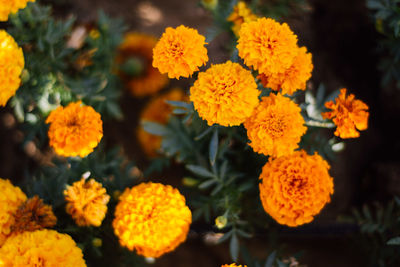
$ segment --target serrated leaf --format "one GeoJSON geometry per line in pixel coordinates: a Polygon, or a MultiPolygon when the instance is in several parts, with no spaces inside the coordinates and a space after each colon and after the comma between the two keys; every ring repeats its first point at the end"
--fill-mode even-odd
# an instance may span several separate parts
{"type": "Polygon", "coordinates": [[[181,101],[177,101],[167,100],[165,102],[172,106],[186,109],[190,109],[192,108],[192,104],[190,103],[185,102],[181,101]]]}
{"type": "Polygon", "coordinates": [[[236,262],[238,260],[239,252],[239,241],[237,236],[234,232],[230,241],[230,254],[233,261],[236,262]]]}
{"type": "Polygon", "coordinates": [[[197,165],[186,165],[186,168],[195,174],[200,175],[198,176],[213,178],[216,176],[205,168],[197,165]]]}
{"type": "Polygon", "coordinates": [[[272,267],[276,257],[276,251],[273,251],[268,257],[267,259],[264,267],[272,267]]]}
{"type": "Polygon", "coordinates": [[[211,165],[214,165],[215,163],[218,150],[218,146],[219,142],[218,137],[218,128],[215,128],[214,132],[209,145],[209,158],[211,165]]]}
{"type": "Polygon", "coordinates": [[[388,241],[387,240],[387,245],[400,245],[400,237],[396,237],[394,238],[393,238],[388,241]]]}
{"type": "Polygon", "coordinates": [[[154,135],[160,136],[164,136],[168,134],[169,132],[167,128],[167,127],[158,123],[147,121],[143,121],[142,124],[142,126],[145,131],[154,135]]]}
{"type": "Polygon", "coordinates": [[[217,183],[217,180],[213,179],[209,179],[211,180],[208,180],[202,183],[198,186],[201,189],[205,189],[211,186],[216,183],[217,183]]]}

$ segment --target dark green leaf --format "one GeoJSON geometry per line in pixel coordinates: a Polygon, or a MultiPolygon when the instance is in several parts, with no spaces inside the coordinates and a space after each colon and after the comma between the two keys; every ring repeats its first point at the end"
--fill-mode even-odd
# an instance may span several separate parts
{"type": "Polygon", "coordinates": [[[218,128],[215,128],[214,132],[209,145],[209,158],[211,165],[214,165],[215,163],[218,150],[218,142],[219,144],[218,135],[218,128]]]}
{"type": "Polygon", "coordinates": [[[216,176],[205,168],[200,166],[194,165],[186,165],[186,168],[195,174],[200,175],[198,176],[213,178],[216,176]]]}

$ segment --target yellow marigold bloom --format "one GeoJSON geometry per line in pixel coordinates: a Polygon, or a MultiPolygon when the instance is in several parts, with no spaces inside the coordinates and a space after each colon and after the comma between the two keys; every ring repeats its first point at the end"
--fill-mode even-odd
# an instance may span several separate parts
{"type": "Polygon", "coordinates": [[[116,207],[115,218],[113,222],[113,226],[115,233],[118,237],[121,245],[131,250],[135,249],[138,254],[147,257],[159,257],[164,254],[173,250],[186,239],[192,219],[191,210],[186,206],[184,196],[180,194],[178,190],[168,185],[164,185],[150,182],[141,184],[132,188],[127,188],[120,197],[119,202],[116,207]]]}
{"type": "Polygon", "coordinates": [[[159,69],[160,73],[167,73],[169,78],[189,77],[203,65],[208,61],[207,49],[205,47],[205,37],[199,34],[197,30],[181,25],[175,29],[170,27],[167,28],[153,50],[153,66],[159,69]]]}
{"type": "Polygon", "coordinates": [[[57,220],[52,210],[52,206],[44,204],[42,199],[37,196],[32,197],[25,202],[20,205],[14,216],[15,221],[11,227],[13,234],[22,232],[27,231],[32,231],[39,230],[45,228],[52,227],[56,224],[57,220]]]}
{"type": "Polygon", "coordinates": [[[237,37],[239,34],[240,29],[243,23],[248,22],[254,21],[258,19],[257,15],[256,15],[249,9],[244,1],[239,1],[234,8],[233,11],[227,19],[228,21],[233,22],[232,30],[237,37]]]}
{"type": "Polygon", "coordinates": [[[91,107],[82,105],[81,101],[71,103],[65,107],[61,106],[51,112],[46,121],[46,123],[50,123],[48,135],[50,140],[50,146],[52,146],[57,154],[68,157],[72,157],[77,156],[84,157],[91,153],[98,144],[103,136],[103,132],[101,116],[91,107]]]}
{"type": "Polygon", "coordinates": [[[250,145],[253,149],[256,152],[275,157],[278,157],[292,153],[297,148],[301,138],[303,136],[307,129],[304,125],[305,122],[301,114],[301,110],[299,106],[288,98],[278,93],[277,95],[271,93],[268,97],[263,97],[261,102],[255,109],[250,117],[245,121],[244,125],[247,130],[247,136],[251,142],[250,145]]]}
{"type": "Polygon", "coordinates": [[[335,99],[335,103],[332,101],[325,103],[326,108],[333,110],[322,114],[323,118],[332,119],[337,128],[334,134],[343,138],[354,138],[359,137],[360,133],[355,129],[362,130],[366,130],[368,127],[368,121],[369,113],[367,110],[370,108],[363,102],[355,98],[354,94],[351,94],[346,97],[346,88],[340,89],[340,95],[335,99]]]}
{"type": "MultiPolygon", "coordinates": [[[[227,265],[229,264],[225,264],[220,267],[242,267],[242,265],[237,265],[234,263],[231,264],[227,265]]],[[[247,265],[243,265],[243,267],[247,267],[247,265]]]]}
{"type": "Polygon", "coordinates": [[[330,202],[330,195],[333,194],[333,180],[328,171],[330,167],[328,163],[320,156],[316,153],[313,155],[309,155],[304,151],[297,151],[292,154],[271,160],[263,167],[260,177],[262,181],[259,186],[262,204],[266,212],[279,223],[287,225],[292,227],[311,222],[314,216],[319,213],[326,203],[330,202]]]}
{"type": "Polygon", "coordinates": [[[93,179],[86,181],[83,177],[81,180],[73,183],[72,186],[67,186],[67,188],[64,192],[65,199],[67,203],[66,206],[66,212],[72,216],[78,226],[100,226],[102,222],[105,217],[107,210],[107,204],[110,200],[110,196],[106,194],[106,189],[101,185],[103,184],[97,182],[93,179]]]}
{"type": "Polygon", "coordinates": [[[0,178],[0,234],[0,248],[11,233],[11,227],[15,222],[14,218],[14,214],[18,209],[19,206],[27,199],[26,195],[22,192],[20,188],[13,186],[9,180],[5,180],[0,178]]]}
{"type": "MultiPolygon", "coordinates": [[[[17,90],[20,86],[21,81],[20,76],[22,71],[24,67],[24,58],[22,50],[11,36],[5,31],[0,29],[0,106],[5,106],[9,99],[14,96],[17,90]]],[[[0,14],[1,16],[1,11],[3,3],[0,3],[0,14]]]]}
{"type": "Polygon", "coordinates": [[[0,249],[0,266],[9,267],[36,266],[53,266],[76,267],[84,267],[86,266],[81,249],[76,244],[70,236],[66,234],[62,234],[52,230],[43,229],[32,232],[26,232],[10,237],[0,249]]]}
{"type": "Polygon", "coordinates": [[[294,59],[298,52],[297,41],[297,37],[290,29],[286,23],[281,24],[270,18],[261,18],[256,21],[245,23],[241,26],[237,47],[239,52],[239,56],[243,59],[246,65],[262,73],[284,73],[292,64],[294,59]]]}
{"type": "Polygon", "coordinates": [[[118,54],[115,61],[120,65],[126,64],[131,59],[135,59],[139,61],[141,66],[143,69],[139,74],[131,75],[123,71],[119,71],[119,75],[122,79],[127,87],[134,96],[141,97],[154,94],[159,91],[168,83],[168,76],[160,73],[159,70],[152,66],[153,54],[153,50],[158,40],[152,36],[144,34],[131,32],[126,34],[122,43],[119,48],[118,54]]]}
{"type": "Polygon", "coordinates": [[[222,64],[212,65],[207,71],[199,73],[198,78],[190,90],[190,99],[193,103],[194,107],[202,118],[207,121],[208,125],[212,125],[215,123],[225,126],[232,126],[239,125],[247,119],[252,113],[254,109],[259,103],[258,97],[261,92],[257,89],[257,85],[250,71],[245,69],[237,63],[233,63],[228,61],[222,64]]]}
{"type": "Polygon", "coordinates": [[[264,87],[272,88],[270,89],[277,91],[282,90],[282,94],[286,94],[291,95],[297,90],[306,90],[306,83],[311,77],[311,73],[313,69],[312,59],[312,55],[309,53],[307,53],[307,48],[303,47],[298,49],[298,53],[294,60],[292,64],[285,72],[281,73],[261,73],[258,77],[261,81],[264,87]]]}
{"type": "Polygon", "coordinates": [[[35,2],[35,0],[1,0],[0,3],[0,22],[3,21],[7,21],[8,19],[9,14],[15,13],[20,9],[21,9],[25,8],[28,2],[35,2]]]}
{"type": "MultiPolygon", "coordinates": [[[[170,116],[173,109],[166,101],[168,100],[173,101],[185,101],[187,97],[182,89],[178,88],[175,88],[170,91],[164,94],[154,97],[145,107],[141,113],[140,118],[142,122],[146,121],[157,122],[155,123],[166,124],[168,121],[170,116]]],[[[158,155],[158,151],[161,145],[162,139],[160,136],[153,135],[145,131],[143,127],[139,127],[137,133],[138,140],[145,153],[149,157],[155,157],[158,155]]]]}

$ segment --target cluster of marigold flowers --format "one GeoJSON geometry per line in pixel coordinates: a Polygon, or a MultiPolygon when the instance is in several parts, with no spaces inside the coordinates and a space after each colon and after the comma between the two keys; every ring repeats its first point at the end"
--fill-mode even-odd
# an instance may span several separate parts
{"type": "MultiPolygon", "coordinates": [[[[270,157],[260,176],[260,197],[264,208],[278,223],[295,226],[310,222],[330,200],[333,189],[333,180],[329,173],[329,164],[317,154],[309,155],[303,150],[297,150],[301,138],[307,130],[300,108],[289,96],[297,90],[305,90],[313,68],[310,54],[305,47],[297,47],[297,37],[285,23],[281,24],[271,19],[257,17],[240,1],[228,19],[233,22],[233,30],[238,38],[237,49],[246,66],[230,61],[214,65],[198,73],[198,78],[190,89],[190,99],[199,115],[210,125],[233,126],[245,125],[252,150],[270,157]],[[265,88],[271,88],[271,93],[261,99],[256,80],[251,71],[258,71],[257,78],[265,88]]],[[[50,207],[37,197],[27,199],[26,195],[7,180],[0,179],[0,266],[44,265],[85,266],[82,253],[70,236],[47,229],[56,225],[56,219],[50,207]]],[[[186,239],[192,219],[191,212],[187,206],[184,198],[176,188],[156,183],[142,183],[123,192],[116,207],[113,223],[114,231],[121,245],[146,257],[158,257],[174,249],[186,239]]],[[[116,61],[125,67],[119,73],[135,96],[148,95],[160,90],[167,82],[167,78],[189,77],[208,61],[205,38],[194,29],[183,26],[168,28],[158,42],[142,35],[127,35],[116,61]],[[141,49],[146,75],[132,78],[129,71],[136,62],[124,60],[141,49]]],[[[93,151],[102,139],[103,133],[101,115],[91,107],[83,105],[80,100],[57,108],[50,113],[46,121],[49,125],[49,144],[58,155],[68,157],[85,157],[93,151]]],[[[107,205],[110,198],[102,184],[92,179],[82,179],[65,188],[66,211],[75,221],[78,226],[90,226],[99,227],[107,214],[107,205]]],[[[337,126],[335,135],[345,138],[359,137],[359,131],[367,128],[368,106],[343,89],[337,100],[326,103],[326,107],[331,110],[322,114],[324,118],[331,119],[337,126]]],[[[24,67],[23,51],[7,32],[0,30],[0,105],[4,106],[16,92],[21,82],[20,76],[24,67]]],[[[185,100],[184,94],[177,89],[151,101],[141,116],[146,119],[165,123],[171,110],[165,103],[165,99],[174,100],[185,100]],[[159,112],[161,105],[164,112],[159,112]]],[[[9,14],[25,6],[27,1],[7,1],[0,8],[0,21],[7,20],[9,14]]],[[[147,142],[156,144],[147,153],[152,154],[162,141],[147,138],[147,142]]]]}
{"type": "MultiPolygon", "coordinates": [[[[200,117],[207,121],[208,125],[237,126],[243,124],[247,131],[247,136],[254,151],[270,157],[260,176],[260,197],[264,208],[277,222],[291,226],[297,226],[312,221],[314,216],[328,203],[333,192],[333,180],[329,173],[329,165],[319,154],[309,155],[303,150],[298,151],[299,143],[307,128],[299,106],[290,97],[296,90],[306,90],[306,83],[309,79],[313,70],[312,57],[305,47],[298,47],[297,37],[286,23],[281,24],[270,18],[259,18],[248,9],[244,2],[239,2],[228,20],[233,22],[233,31],[238,36],[237,45],[238,53],[246,66],[230,61],[220,64],[211,65],[207,70],[198,72],[197,78],[190,90],[190,99],[200,117]],[[257,78],[265,88],[271,89],[270,94],[259,99],[260,93],[256,81],[251,71],[258,71],[257,78]]],[[[205,38],[194,29],[179,25],[176,29],[168,27],[153,50],[153,65],[171,78],[189,77],[208,61],[205,38]]],[[[354,95],[345,96],[346,90],[342,89],[340,96],[336,99],[336,103],[328,102],[325,106],[333,111],[322,114],[324,118],[332,119],[337,126],[335,135],[345,138],[358,137],[356,129],[363,130],[367,129],[368,108],[362,101],[354,99],[354,95]]]]}

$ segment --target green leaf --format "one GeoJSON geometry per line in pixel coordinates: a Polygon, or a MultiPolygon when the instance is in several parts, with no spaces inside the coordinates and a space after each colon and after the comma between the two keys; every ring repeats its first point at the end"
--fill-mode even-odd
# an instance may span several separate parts
{"type": "Polygon", "coordinates": [[[239,241],[237,236],[234,232],[230,241],[230,254],[233,261],[236,262],[238,260],[239,252],[239,241]]]}
{"type": "Polygon", "coordinates": [[[387,245],[400,245],[400,237],[396,237],[394,238],[393,238],[388,241],[387,240],[387,245]]]}
{"type": "Polygon", "coordinates": [[[172,106],[186,109],[192,109],[192,104],[190,103],[185,102],[181,101],[176,101],[166,100],[166,104],[167,103],[172,106]]]}
{"type": "Polygon", "coordinates": [[[218,142],[219,144],[218,135],[218,128],[215,128],[214,132],[209,145],[209,158],[211,165],[214,165],[215,163],[218,150],[218,142]]]}
{"type": "Polygon", "coordinates": [[[217,180],[213,179],[209,179],[211,180],[208,180],[202,183],[198,186],[201,189],[205,189],[211,186],[216,183],[217,183],[217,180]]]}
{"type": "Polygon", "coordinates": [[[272,267],[276,257],[276,251],[273,251],[268,257],[267,259],[264,267],[272,267]]]}
{"type": "Polygon", "coordinates": [[[143,121],[142,124],[143,129],[149,133],[159,136],[164,136],[168,134],[169,132],[169,130],[163,125],[158,123],[147,121],[143,121]]]}
{"type": "Polygon", "coordinates": [[[195,141],[199,141],[200,140],[204,137],[214,129],[212,125],[211,127],[209,127],[203,132],[194,138],[195,141]]]}
{"type": "Polygon", "coordinates": [[[203,177],[215,178],[215,175],[209,171],[205,168],[200,166],[194,165],[186,165],[186,168],[195,174],[196,174],[203,177]]]}

